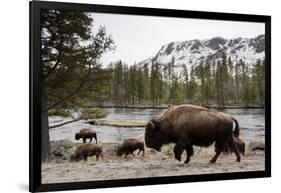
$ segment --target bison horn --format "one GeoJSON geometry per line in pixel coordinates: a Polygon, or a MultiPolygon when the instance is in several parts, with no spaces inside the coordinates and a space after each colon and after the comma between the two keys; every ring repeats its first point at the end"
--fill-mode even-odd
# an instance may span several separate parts
{"type": "Polygon", "coordinates": [[[154,123],[151,121],[150,120],[148,124],[152,126],[150,127],[154,129],[155,127],[154,123]]]}

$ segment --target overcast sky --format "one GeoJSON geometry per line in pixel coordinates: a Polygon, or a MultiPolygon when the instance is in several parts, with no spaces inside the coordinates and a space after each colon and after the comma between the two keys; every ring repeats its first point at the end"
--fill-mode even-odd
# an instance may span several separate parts
{"type": "Polygon", "coordinates": [[[155,56],[159,50],[163,45],[173,41],[183,41],[195,39],[206,39],[218,36],[226,38],[246,37],[251,38],[265,33],[265,27],[263,23],[243,22],[224,21],[195,19],[177,18],[146,16],[123,15],[119,14],[111,14],[91,13],[94,20],[94,26],[93,31],[95,32],[98,26],[105,26],[108,34],[111,34],[115,42],[116,48],[115,52],[108,53],[103,55],[102,60],[103,64],[104,64],[121,59],[130,65],[135,62],[139,62],[152,56],[155,56]]]}

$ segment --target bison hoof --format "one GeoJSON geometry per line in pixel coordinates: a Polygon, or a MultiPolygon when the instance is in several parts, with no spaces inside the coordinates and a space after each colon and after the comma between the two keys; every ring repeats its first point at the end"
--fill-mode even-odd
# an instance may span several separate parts
{"type": "Polygon", "coordinates": [[[213,159],[209,161],[210,164],[214,164],[216,161],[217,160],[213,160],[213,159]]]}
{"type": "Polygon", "coordinates": [[[175,156],[175,158],[179,161],[181,161],[181,157],[179,156],[175,156]]]}
{"type": "Polygon", "coordinates": [[[187,160],[183,163],[187,164],[191,161],[189,160],[187,160]]]}
{"type": "Polygon", "coordinates": [[[239,162],[242,160],[239,158],[237,158],[236,161],[239,162]]]}

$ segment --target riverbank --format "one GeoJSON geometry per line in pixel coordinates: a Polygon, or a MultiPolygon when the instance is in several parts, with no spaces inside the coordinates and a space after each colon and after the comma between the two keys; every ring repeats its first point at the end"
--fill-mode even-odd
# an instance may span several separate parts
{"type": "Polygon", "coordinates": [[[147,121],[142,121],[138,120],[132,121],[115,121],[103,120],[99,119],[101,120],[88,121],[89,124],[94,125],[104,126],[121,127],[133,127],[131,128],[140,127],[145,127],[147,125],[147,121]]]}
{"type": "MultiPolygon", "coordinates": [[[[89,158],[87,162],[82,161],[78,162],[69,162],[68,156],[60,157],[42,165],[42,183],[76,182],[81,181],[107,180],[116,179],[139,178],[147,177],[170,176],[184,175],[203,174],[218,173],[233,172],[256,171],[265,170],[265,158],[264,151],[253,151],[247,146],[245,155],[239,163],[234,160],[236,159],[235,154],[221,155],[215,164],[208,164],[214,153],[213,145],[208,148],[195,148],[194,156],[192,158],[189,164],[184,164],[185,152],[182,157],[182,163],[174,159],[173,150],[173,145],[167,145],[162,147],[162,152],[157,152],[149,148],[145,148],[145,156],[139,155],[133,156],[131,155],[126,158],[121,158],[116,156],[117,143],[103,143],[102,147],[105,155],[104,160],[98,160],[94,157],[89,158]]],[[[71,148],[68,143],[67,148],[69,154],[74,151],[75,147],[80,144],[73,144],[71,148]]]]}
{"type": "MultiPolygon", "coordinates": [[[[87,105],[83,107],[86,108],[114,108],[121,109],[119,108],[130,109],[166,109],[170,107],[172,105],[168,105],[164,104],[162,105],[124,105],[87,105]]],[[[248,106],[242,105],[227,105],[223,106],[211,105],[207,105],[195,104],[193,105],[198,105],[206,108],[221,109],[262,109],[265,107],[258,105],[246,105],[248,106]]],[[[179,105],[181,104],[176,104],[179,105]]]]}

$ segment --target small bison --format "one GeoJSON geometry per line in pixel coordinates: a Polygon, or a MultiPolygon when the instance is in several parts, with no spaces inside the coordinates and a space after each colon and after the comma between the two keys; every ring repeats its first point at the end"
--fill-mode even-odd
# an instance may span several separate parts
{"type": "Polygon", "coordinates": [[[93,137],[94,139],[95,137],[96,143],[97,145],[97,136],[96,131],[89,129],[82,129],[77,133],[75,134],[75,138],[76,140],[80,140],[81,137],[83,139],[83,143],[86,143],[86,139],[88,138],[90,139],[89,143],[91,143],[93,137]]]}
{"type": "Polygon", "coordinates": [[[128,156],[126,155],[133,154],[131,155],[135,156],[134,153],[135,150],[139,150],[139,152],[137,154],[138,156],[141,151],[143,152],[143,156],[145,155],[144,144],[145,143],[141,141],[136,139],[125,139],[121,145],[117,148],[117,156],[123,156],[121,155],[125,154],[125,158],[128,156]]]}
{"type": "MultiPolygon", "coordinates": [[[[240,139],[240,138],[233,136],[233,141],[235,145],[237,148],[238,152],[244,156],[245,156],[245,142],[240,139]]],[[[235,153],[235,151],[233,147],[234,146],[232,146],[227,143],[226,144],[224,148],[223,148],[222,152],[227,154],[230,153],[235,153]]],[[[217,144],[215,144],[215,150],[217,153],[218,149],[217,144]]]]}
{"type": "Polygon", "coordinates": [[[84,161],[87,161],[87,157],[96,156],[96,160],[98,160],[100,155],[103,160],[103,156],[102,147],[94,144],[84,144],[79,146],[78,146],[75,151],[73,155],[71,155],[70,160],[71,161],[81,161],[79,160],[84,159],[84,161]]]}
{"type": "Polygon", "coordinates": [[[203,107],[192,105],[180,105],[178,106],[170,107],[161,117],[155,118],[148,122],[145,132],[145,142],[146,146],[154,149],[160,152],[163,144],[176,143],[174,150],[175,158],[179,161],[181,161],[181,156],[184,150],[188,154],[185,163],[189,163],[190,159],[194,152],[193,150],[193,146],[207,147],[216,142],[216,151],[214,157],[209,161],[212,163],[216,162],[216,161],[226,144],[233,149],[236,156],[236,161],[240,162],[241,157],[238,149],[233,137],[239,138],[239,125],[237,120],[230,115],[220,112],[212,112],[203,107]],[[233,124],[235,124],[235,128],[233,130],[233,124]]]}

